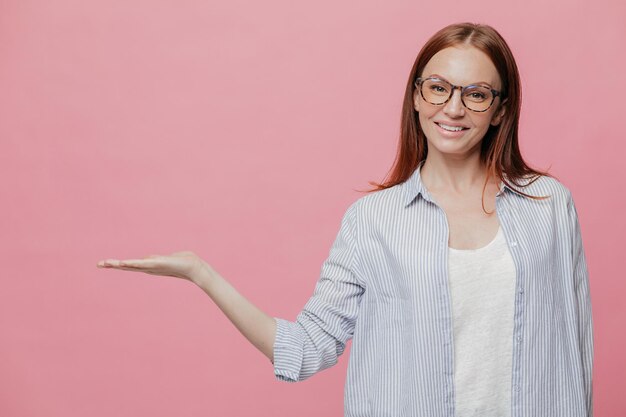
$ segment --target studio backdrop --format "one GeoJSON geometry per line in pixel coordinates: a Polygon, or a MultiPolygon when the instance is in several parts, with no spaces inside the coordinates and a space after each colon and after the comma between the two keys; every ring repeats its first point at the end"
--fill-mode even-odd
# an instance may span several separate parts
{"type": "Polygon", "coordinates": [[[394,160],[399,132],[401,104],[410,69],[420,48],[434,32],[450,23],[468,21],[492,25],[505,37],[518,62],[523,87],[520,139],[523,156],[532,167],[552,173],[572,191],[578,211],[589,270],[595,332],[594,404],[596,416],[626,415],[626,398],[623,394],[626,304],[623,265],[626,200],[624,196],[624,132],[626,11],[623,0],[434,2],[353,0],[340,2],[151,0],[5,0],[0,2],[0,411],[2,417],[341,416],[350,342],[337,365],[295,385],[276,380],[271,362],[251,345],[197,286],[180,279],[95,268],[98,259],[131,258],[191,249],[209,263],[245,296],[270,315],[294,320],[312,293],[346,208],[369,188],[369,181],[383,181],[394,160]]]}

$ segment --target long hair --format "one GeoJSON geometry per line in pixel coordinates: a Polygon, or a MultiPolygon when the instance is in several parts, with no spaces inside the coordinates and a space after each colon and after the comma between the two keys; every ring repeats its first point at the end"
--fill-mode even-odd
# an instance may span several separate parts
{"type": "Polygon", "coordinates": [[[481,142],[480,161],[486,168],[487,174],[483,190],[483,211],[485,211],[484,202],[484,194],[489,178],[498,178],[508,186],[512,186],[503,175],[503,172],[516,187],[517,191],[526,196],[536,199],[543,199],[547,196],[533,196],[520,191],[519,187],[526,186],[535,181],[542,175],[551,176],[546,172],[542,172],[529,167],[522,158],[518,142],[518,129],[521,104],[521,84],[518,69],[512,53],[506,42],[498,32],[489,25],[465,22],[450,25],[438,31],[425,44],[417,56],[407,81],[402,111],[399,144],[395,160],[387,180],[380,184],[372,181],[368,183],[376,187],[366,192],[382,190],[404,182],[409,178],[421,162],[425,160],[428,152],[427,141],[419,122],[418,115],[414,108],[413,100],[415,87],[414,83],[432,57],[443,48],[461,45],[470,45],[479,49],[489,56],[496,68],[502,81],[502,95],[500,105],[506,106],[505,115],[497,126],[490,125],[481,142]],[[526,178],[531,180],[526,184],[520,184],[520,180],[526,178]]]}

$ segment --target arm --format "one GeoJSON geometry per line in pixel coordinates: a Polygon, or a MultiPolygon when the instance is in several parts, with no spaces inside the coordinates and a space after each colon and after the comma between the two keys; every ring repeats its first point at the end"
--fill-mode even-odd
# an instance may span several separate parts
{"type": "Polygon", "coordinates": [[[298,317],[296,322],[270,317],[245,298],[207,263],[190,251],[177,252],[170,255],[150,255],[142,259],[115,260],[111,259],[99,261],[97,267],[143,272],[154,275],[171,276],[189,280],[204,290],[241,333],[256,347],[273,362],[277,379],[293,382],[307,378],[316,372],[334,365],[344,349],[346,341],[351,339],[363,288],[357,281],[354,269],[356,255],[354,203],[344,215],[340,231],[322,268],[321,277],[311,298],[298,317]]]}
{"type": "Polygon", "coordinates": [[[184,251],[166,255],[150,255],[142,259],[130,259],[124,260],[110,259],[98,261],[98,268],[109,268],[147,273],[152,275],[171,276],[191,281],[204,290],[244,336],[256,347],[271,360],[273,360],[273,346],[276,330],[276,324],[274,319],[263,312],[241,295],[207,263],[190,251],[184,251]]]}
{"type": "Polygon", "coordinates": [[[355,203],[346,212],[342,220],[340,230],[321,269],[321,275],[316,285],[314,292],[294,322],[277,318],[277,331],[274,349],[274,370],[276,378],[281,381],[294,382],[301,381],[320,371],[336,364],[339,356],[343,353],[346,343],[352,336],[364,287],[358,280],[355,270],[357,259],[355,203]]]}
{"type": "Polygon", "coordinates": [[[266,314],[244,297],[230,284],[206,263],[199,272],[190,279],[199,286],[213,301],[242,334],[258,349],[273,362],[273,347],[276,331],[276,324],[274,319],[266,314]]]}
{"type": "Polygon", "coordinates": [[[572,263],[575,294],[578,308],[578,330],[581,359],[587,404],[587,413],[588,417],[592,417],[593,411],[592,379],[594,346],[593,343],[593,333],[592,310],[589,285],[589,279],[588,272],[577,212],[573,199],[570,193],[568,201],[568,206],[569,224],[571,232],[572,242],[572,263]]]}

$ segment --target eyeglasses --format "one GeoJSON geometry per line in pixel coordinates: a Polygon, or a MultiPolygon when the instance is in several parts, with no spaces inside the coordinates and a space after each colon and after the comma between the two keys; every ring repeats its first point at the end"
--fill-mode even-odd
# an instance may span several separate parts
{"type": "Polygon", "coordinates": [[[448,102],[456,88],[461,89],[461,100],[464,106],[470,110],[476,112],[485,112],[490,108],[494,101],[496,96],[502,97],[502,93],[489,87],[480,85],[458,86],[452,84],[445,80],[434,77],[423,79],[420,77],[415,80],[415,87],[419,88],[421,96],[429,103],[435,105],[442,105],[448,102]]]}

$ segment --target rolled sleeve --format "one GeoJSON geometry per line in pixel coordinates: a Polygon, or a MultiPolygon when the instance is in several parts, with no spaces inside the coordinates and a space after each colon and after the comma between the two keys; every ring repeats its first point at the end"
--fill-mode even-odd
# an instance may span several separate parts
{"type": "Polygon", "coordinates": [[[352,337],[361,297],[364,291],[364,285],[359,281],[357,269],[356,203],[353,203],[343,216],[339,232],[321,269],[321,273],[313,294],[297,317],[295,323],[276,317],[277,328],[274,346],[274,373],[278,380],[290,382],[302,381],[320,371],[336,364],[339,356],[343,353],[347,341],[352,337]]]}
{"type": "Polygon", "coordinates": [[[593,337],[593,327],[592,310],[588,269],[582,240],[581,231],[576,208],[573,199],[570,194],[568,204],[568,210],[572,235],[572,249],[573,275],[575,292],[578,309],[578,330],[584,386],[585,390],[587,407],[587,416],[592,417],[593,413],[593,397],[592,393],[593,385],[592,381],[594,348],[593,337]]]}

